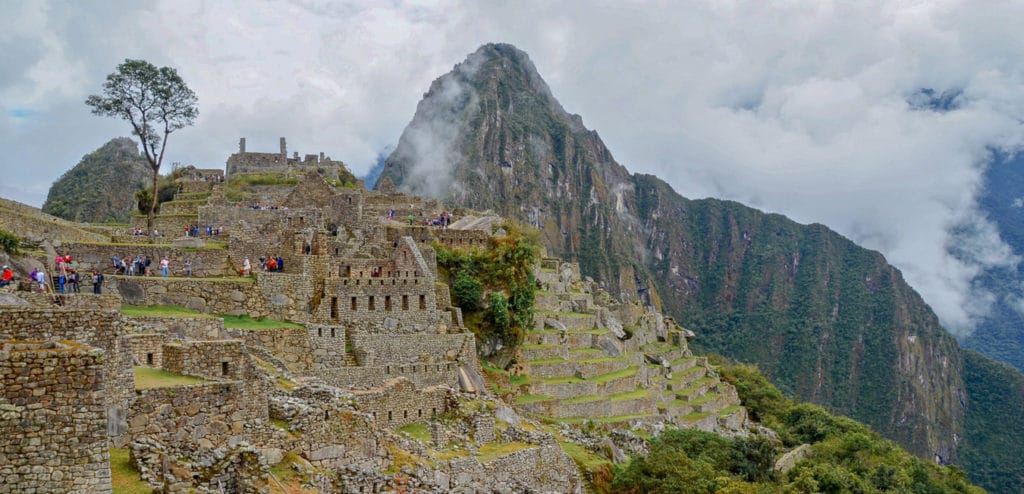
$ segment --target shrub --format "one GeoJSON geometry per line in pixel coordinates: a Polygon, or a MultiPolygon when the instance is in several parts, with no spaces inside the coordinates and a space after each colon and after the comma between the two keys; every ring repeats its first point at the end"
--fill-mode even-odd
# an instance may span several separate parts
{"type": "Polygon", "coordinates": [[[0,250],[1,250],[9,254],[18,254],[20,249],[21,240],[18,236],[6,230],[0,229],[0,250]]]}
{"type": "Polygon", "coordinates": [[[464,310],[471,311],[479,310],[482,299],[482,284],[466,272],[463,271],[458,273],[452,285],[453,295],[455,299],[455,304],[464,310]]]}

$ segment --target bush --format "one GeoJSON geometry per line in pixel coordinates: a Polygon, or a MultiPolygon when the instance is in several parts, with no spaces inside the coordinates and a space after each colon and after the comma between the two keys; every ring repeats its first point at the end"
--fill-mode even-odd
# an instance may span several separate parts
{"type": "Polygon", "coordinates": [[[508,299],[502,293],[493,293],[489,296],[491,304],[491,317],[497,329],[502,333],[506,333],[511,326],[511,319],[509,309],[508,299]]]}
{"type": "Polygon", "coordinates": [[[452,286],[452,290],[456,305],[466,311],[475,311],[480,309],[482,298],[482,284],[463,270],[456,277],[452,286]]]}
{"type": "Polygon", "coordinates": [[[19,253],[21,241],[18,236],[6,230],[0,229],[0,250],[13,255],[19,253]]]}

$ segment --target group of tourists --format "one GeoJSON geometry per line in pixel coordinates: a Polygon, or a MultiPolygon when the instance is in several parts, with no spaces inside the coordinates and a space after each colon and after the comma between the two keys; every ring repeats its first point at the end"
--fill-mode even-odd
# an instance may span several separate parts
{"type": "MultiPolygon", "coordinates": [[[[116,256],[112,257],[113,266],[118,274],[129,276],[151,276],[153,260],[147,255],[138,254],[133,260],[128,256],[122,259],[116,256]]],[[[165,256],[159,263],[160,271],[162,277],[170,277],[170,260],[165,256]]],[[[186,260],[183,264],[183,268],[185,277],[191,277],[192,273],[192,265],[191,260],[186,260]]]]}
{"type": "Polygon", "coordinates": [[[254,201],[249,207],[250,209],[259,210],[285,210],[289,209],[286,206],[274,205],[267,206],[262,204],[258,201],[254,201]]]}
{"type": "MultiPolygon", "coordinates": [[[[407,220],[410,226],[419,223],[425,226],[433,226],[447,228],[451,223],[451,213],[445,211],[438,213],[434,213],[429,216],[421,212],[419,216],[423,218],[421,222],[417,222],[416,217],[413,213],[409,213],[407,220]]],[[[394,221],[395,221],[397,212],[393,209],[389,209],[388,214],[388,219],[394,221]]]]}
{"type": "Polygon", "coordinates": [[[260,257],[259,260],[261,270],[265,272],[283,272],[284,266],[284,260],[279,256],[272,256],[270,257],[260,257]]]}

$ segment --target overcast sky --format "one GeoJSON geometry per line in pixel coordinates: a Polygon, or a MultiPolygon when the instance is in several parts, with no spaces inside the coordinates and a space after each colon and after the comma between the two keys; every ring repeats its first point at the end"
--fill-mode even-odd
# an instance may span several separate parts
{"type": "Polygon", "coordinates": [[[199,97],[201,114],[195,126],[171,135],[167,161],[221,168],[242,135],[251,151],[277,151],[277,137],[288,137],[289,151],[326,153],[364,174],[382,148],[394,144],[430,82],[485,42],[509,42],[526,51],[565,108],[598,132],[619,161],[632,171],[658,174],[687,197],[727,197],[807,223],[820,222],[887,256],[921,292],[951,330],[969,330],[990,296],[970,287],[980,268],[1019,262],[976,208],[979,180],[993,148],[1014,153],[1024,143],[1024,2],[885,1],[881,2],[602,2],[373,2],[346,4],[333,1],[232,2],[0,0],[0,195],[40,206],[51,183],[85,154],[129,130],[124,122],[91,116],[83,101],[125,57],[175,67],[199,97]],[[921,87],[949,95],[945,112],[922,109],[921,87]],[[952,242],[969,244],[973,260],[956,260],[947,253],[952,242]],[[968,224],[967,237],[954,239],[949,231],[968,224]]]}

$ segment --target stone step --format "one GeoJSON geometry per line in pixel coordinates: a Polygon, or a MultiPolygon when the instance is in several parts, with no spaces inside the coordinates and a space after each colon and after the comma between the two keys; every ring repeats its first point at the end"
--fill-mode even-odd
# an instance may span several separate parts
{"type": "Polygon", "coordinates": [[[542,344],[548,344],[565,346],[570,351],[576,349],[588,349],[596,347],[599,338],[610,333],[608,329],[594,329],[582,331],[568,331],[563,336],[562,332],[552,329],[537,329],[527,332],[525,343],[537,345],[542,344]]]}
{"type": "Polygon", "coordinates": [[[531,377],[543,379],[548,378],[571,377],[575,376],[586,379],[603,374],[608,374],[626,368],[630,360],[626,355],[619,357],[604,357],[596,359],[577,360],[554,359],[531,361],[526,362],[527,372],[531,377]]]}
{"type": "Polygon", "coordinates": [[[597,329],[597,317],[593,314],[587,313],[565,312],[537,311],[535,315],[535,329],[544,329],[544,321],[549,318],[557,320],[563,324],[569,331],[580,331],[597,329]]]}
{"type": "Polygon", "coordinates": [[[546,379],[535,379],[530,383],[528,388],[530,394],[553,396],[562,399],[570,399],[581,396],[592,395],[608,395],[622,393],[637,389],[637,367],[634,365],[618,371],[593,377],[589,379],[584,379],[576,377],[570,377],[546,379]]]}
{"type": "Polygon", "coordinates": [[[671,390],[682,390],[687,388],[694,382],[707,376],[706,368],[699,366],[694,366],[679,372],[673,372],[670,379],[666,382],[666,389],[671,390]]]}
{"type": "Polygon", "coordinates": [[[568,353],[565,347],[557,344],[525,344],[520,346],[523,356],[527,360],[541,360],[555,358],[568,358],[568,353]]]}
{"type": "Polygon", "coordinates": [[[706,358],[702,357],[681,357],[681,358],[671,361],[671,371],[674,373],[686,370],[695,366],[707,367],[706,358]]]}
{"type": "Polygon", "coordinates": [[[651,413],[656,410],[655,399],[649,391],[642,390],[605,396],[591,395],[577,397],[572,399],[554,402],[558,405],[548,407],[549,411],[548,416],[557,418],[580,417],[588,417],[597,418],[647,413],[651,413]]]}
{"type": "Polygon", "coordinates": [[[720,382],[716,377],[704,377],[694,381],[684,388],[680,389],[672,390],[674,395],[680,400],[689,401],[693,401],[704,395],[717,386],[720,382]]]}

